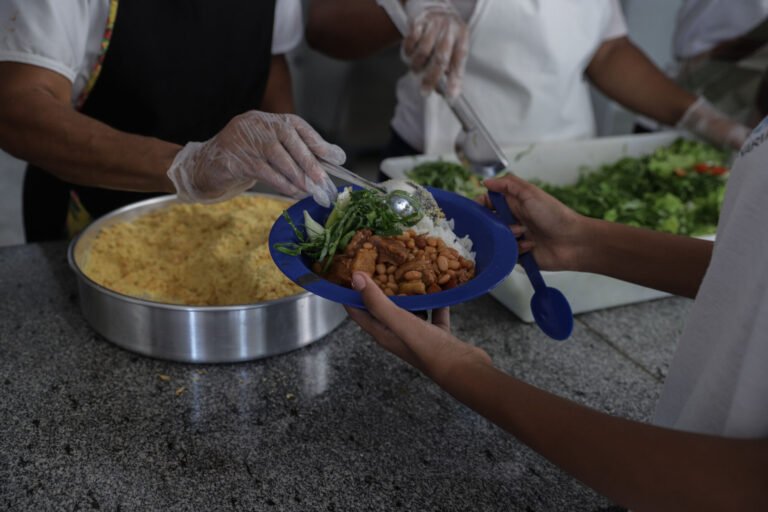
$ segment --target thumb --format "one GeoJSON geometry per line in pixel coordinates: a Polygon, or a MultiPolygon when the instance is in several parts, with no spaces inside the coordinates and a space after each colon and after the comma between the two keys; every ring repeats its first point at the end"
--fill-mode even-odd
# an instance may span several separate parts
{"type": "Polygon", "coordinates": [[[408,332],[407,326],[412,324],[413,320],[418,320],[414,316],[399,307],[387,297],[384,293],[373,281],[370,276],[362,272],[354,272],[352,279],[352,287],[361,294],[364,303],[367,309],[374,317],[391,330],[402,337],[408,332]]]}
{"type": "Polygon", "coordinates": [[[369,275],[363,272],[355,271],[352,277],[352,288],[360,293],[368,310],[372,313],[377,310],[385,309],[387,304],[394,306],[379,287],[373,281],[369,275]]]}

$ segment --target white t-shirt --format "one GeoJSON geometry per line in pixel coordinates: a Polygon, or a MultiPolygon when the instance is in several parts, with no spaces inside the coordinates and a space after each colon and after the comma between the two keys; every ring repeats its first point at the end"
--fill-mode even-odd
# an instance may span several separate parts
{"type": "Polygon", "coordinates": [[[733,168],[719,223],[713,256],[681,338],[655,414],[654,422],[659,425],[686,431],[738,438],[768,438],[768,201],[768,117],[750,136],[733,168]]]}
{"type": "Polygon", "coordinates": [[[721,42],[743,35],[759,24],[768,14],[768,0],[685,0],[678,12],[677,19],[677,24],[674,36],[674,49],[676,57],[680,59],[690,58],[710,50],[721,42]]]}
{"type": "MultiPolygon", "coordinates": [[[[61,74],[73,84],[73,103],[86,84],[99,56],[109,13],[110,0],[1,0],[0,5],[0,61],[11,61],[39,66],[61,74]]],[[[301,0],[277,0],[271,52],[276,55],[286,53],[296,47],[302,41],[303,27],[301,0]]]]}
{"type": "MultiPolygon", "coordinates": [[[[425,100],[419,89],[419,82],[410,73],[399,80],[396,91],[397,103],[391,126],[406,142],[419,151],[425,151],[425,100]]],[[[602,25],[599,39],[604,41],[627,35],[627,30],[625,20],[618,0],[600,0],[611,13],[605,17],[606,22],[602,25]]],[[[491,2],[505,2],[511,0],[453,0],[454,5],[468,24],[477,12],[483,9],[493,8],[491,2]]],[[[530,3],[533,10],[544,16],[557,15],[557,9],[536,8],[538,1],[556,2],[558,0],[538,0],[530,3]]],[[[547,43],[548,45],[567,44],[567,36],[561,41],[554,36],[547,43]]],[[[526,70],[521,70],[512,82],[519,80],[521,84],[526,82],[526,70]]],[[[592,16],[593,11],[591,6],[585,6],[583,16],[592,16]]],[[[481,21],[471,29],[481,31],[485,22],[481,21]]],[[[579,27],[579,20],[573,19],[568,21],[579,27]]],[[[509,12],[504,9],[494,9],[494,12],[509,12]]],[[[470,50],[469,59],[473,59],[473,46],[470,50]]],[[[588,63],[591,58],[590,54],[584,61],[588,63]]],[[[504,110],[504,106],[500,104],[499,109],[504,110]]],[[[516,94],[513,89],[509,94],[516,94]]],[[[539,44],[532,41],[528,44],[539,44]]],[[[468,72],[472,68],[468,65],[468,72]]],[[[552,108],[559,108],[554,104],[552,108]]],[[[509,73],[514,71],[504,70],[509,73]]],[[[494,19],[494,23],[500,22],[494,19]]]]}

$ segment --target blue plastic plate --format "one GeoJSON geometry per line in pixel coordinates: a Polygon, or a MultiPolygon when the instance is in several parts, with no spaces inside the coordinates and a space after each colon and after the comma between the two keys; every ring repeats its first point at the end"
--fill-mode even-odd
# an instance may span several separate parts
{"type": "MultiPolygon", "coordinates": [[[[476,254],[476,276],[465,284],[449,290],[425,295],[391,298],[398,306],[410,311],[423,311],[458,304],[481,296],[496,287],[513,269],[518,258],[517,243],[509,227],[502,223],[491,211],[468,199],[450,192],[428,188],[449,219],[454,219],[456,235],[462,237],[468,234],[473,242],[473,250],[476,254]]],[[[275,243],[296,242],[295,234],[286,220],[281,216],[272,227],[269,238],[270,252],[278,268],[290,279],[305,289],[331,301],[359,308],[364,308],[360,294],[354,290],[334,284],[313,273],[311,269],[311,262],[303,256],[289,256],[274,249],[275,243]]],[[[312,217],[323,225],[331,210],[320,206],[310,197],[298,202],[288,209],[288,213],[298,228],[304,230],[303,211],[307,210],[312,217]]]]}

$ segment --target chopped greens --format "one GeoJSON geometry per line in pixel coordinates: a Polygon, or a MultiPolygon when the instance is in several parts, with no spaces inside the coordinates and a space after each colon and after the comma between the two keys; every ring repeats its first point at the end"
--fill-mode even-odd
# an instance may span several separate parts
{"type": "Polygon", "coordinates": [[[625,158],[595,170],[583,168],[577,184],[561,186],[536,183],[546,191],[581,214],[596,218],[683,235],[698,235],[711,234],[715,232],[720,210],[725,191],[726,153],[707,144],[690,140],[680,139],[647,156],[638,158],[625,158]]]}
{"type": "MultiPolygon", "coordinates": [[[[574,185],[556,186],[534,181],[539,186],[567,205],[583,215],[683,235],[714,234],[724,196],[727,153],[705,143],[683,139],[679,139],[669,145],[658,149],[650,155],[637,158],[628,157],[596,169],[582,168],[579,180],[574,185]]],[[[406,173],[409,178],[417,183],[455,192],[473,198],[486,192],[478,177],[460,165],[442,161],[422,163],[406,173]]]]}
{"type": "Polygon", "coordinates": [[[329,267],[333,256],[341,249],[345,248],[355,233],[362,229],[370,229],[375,234],[382,236],[393,236],[402,234],[405,228],[413,225],[421,219],[421,214],[405,219],[399,217],[388,207],[387,196],[373,190],[352,190],[347,188],[339,197],[324,226],[320,226],[305,210],[305,231],[297,227],[287,212],[282,213],[295,233],[298,242],[276,244],[274,248],[283,253],[294,256],[302,254],[315,261],[324,262],[325,270],[329,267]]]}
{"type": "Polygon", "coordinates": [[[482,185],[480,179],[474,174],[460,164],[443,161],[436,161],[432,162],[427,162],[416,166],[405,174],[412,181],[424,186],[429,186],[460,194],[470,198],[476,197],[485,193],[486,189],[482,185]]]}

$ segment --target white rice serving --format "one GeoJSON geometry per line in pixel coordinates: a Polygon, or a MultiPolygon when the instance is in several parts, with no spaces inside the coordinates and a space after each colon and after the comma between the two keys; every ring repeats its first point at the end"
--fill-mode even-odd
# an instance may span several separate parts
{"type": "MultiPolygon", "coordinates": [[[[448,247],[455,249],[462,257],[475,263],[475,252],[472,251],[473,243],[468,235],[460,238],[454,233],[454,223],[453,219],[446,219],[444,215],[440,217],[432,214],[425,214],[423,218],[409,229],[413,229],[417,234],[438,237],[444,241],[448,247]]],[[[399,190],[409,193],[413,193],[415,189],[412,185],[403,180],[389,180],[382,183],[388,191],[399,190]]],[[[423,191],[431,196],[427,190],[423,191]]]]}
{"type": "Polygon", "coordinates": [[[443,218],[435,220],[426,214],[418,223],[411,227],[416,233],[440,238],[445,242],[447,246],[453,248],[458,251],[459,255],[475,263],[475,252],[472,251],[473,242],[468,235],[460,238],[454,233],[454,221],[443,218]]]}

